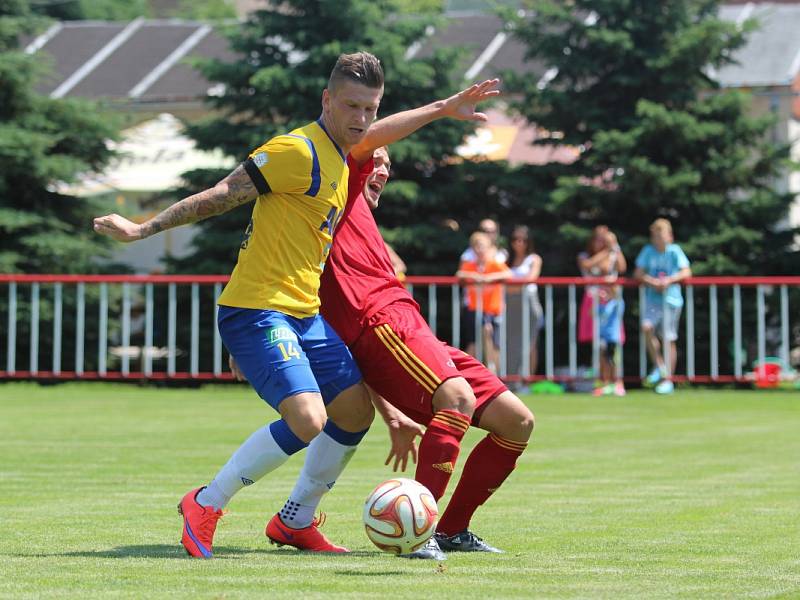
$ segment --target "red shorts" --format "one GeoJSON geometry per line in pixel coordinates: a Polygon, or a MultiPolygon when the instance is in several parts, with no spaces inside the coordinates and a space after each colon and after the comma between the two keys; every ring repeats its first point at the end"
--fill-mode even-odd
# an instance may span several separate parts
{"type": "Polygon", "coordinates": [[[467,354],[437,339],[416,307],[396,303],[381,310],[371,318],[370,325],[350,347],[366,383],[393,405],[416,422],[426,426],[433,416],[432,396],[441,383],[452,377],[464,377],[471,387],[476,397],[476,406],[472,421],[476,426],[483,411],[489,403],[508,388],[481,363],[467,354]]]}

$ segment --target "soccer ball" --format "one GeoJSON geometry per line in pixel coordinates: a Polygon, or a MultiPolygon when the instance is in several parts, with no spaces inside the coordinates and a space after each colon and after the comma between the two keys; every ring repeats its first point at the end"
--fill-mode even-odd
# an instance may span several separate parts
{"type": "Polygon", "coordinates": [[[433,534],[438,520],[438,509],[434,497],[426,487],[416,481],[405,478],[394,478],[386,481],[377,486],[366,500],[363,513],[363,520],[367,536],[382,551],[397,554],[405,554],[413,552],[423,546],[433,534]]]}

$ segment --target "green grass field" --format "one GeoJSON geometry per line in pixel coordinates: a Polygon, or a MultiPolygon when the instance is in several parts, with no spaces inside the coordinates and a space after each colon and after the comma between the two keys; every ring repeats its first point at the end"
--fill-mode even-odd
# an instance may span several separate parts
{"type": "MultiPolygon", "coordinates": [[[[385,596],[396,598],[669,598],[764,597],[800,598],[800,392],[682,391],[667,399],[639,391],[623,399],[593,399],[584,395],[527,397],[538,419],[533,442],[505,486],[477,513],[472,529],[507,552],[502,555],[451,554],[446,563],[413,562],[377,552],[365,537],[360,520],[362,502],[371,489],[392,473],[383,463],[388,447],[384,426],[377,422],[333,492],[322,503],[329,517],[323,531],[355,551],[346,556],[315,556],[269,545],[262,532],[266,519],[283,505],[303,458],[299,457],[236,496],[217,532],[214,561],[188,560],[179,544],[181,522],[174,507],[184,491],[206,482],[246,436],[274,414],[246,387],[226,386],[167,390],[114,384],[69,384],[49,387],[17,383],[0,386],[0,596],[11,598],[69,597],[311,598],[385,596]]],[[[470,432],[461,462],[481,434],[470,432]]]]}

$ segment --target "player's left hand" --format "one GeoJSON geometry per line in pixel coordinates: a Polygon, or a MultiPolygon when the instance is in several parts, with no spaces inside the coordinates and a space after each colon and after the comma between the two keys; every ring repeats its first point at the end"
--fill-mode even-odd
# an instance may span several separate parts
{"type": "Polygon", "coordinates": [[[416,436],[422,436],[425,428],[403,415],[398,415],[388,423],[391,446],[390,452],[384,464],[388,465],[394,458],[393,471],[397,473],[398,467],[404,472],[407,467],[409,454],[416,465],[417,457],[417,445],[415,441],[416,436]]]}
{"type": "Polygon", "coordinates": [[[452,96],[445,100],[442,110],[444,116],[460,120],[464,120],[485,122],[489,119],[486,114],[481,112],[476,112],[476,105],[489,99],[500,95],[500,91],[498,88],[500,80],[496,78],[487,80],[473,85],[452,96]]]}
{"type": "Polygon", "coordinates": [[[141,229],[141,225],[135,223],[126,218],[116,214],[111,214],[99,217],[93,219],[93,227],[96,232],[107,236],[122,242],[130,242],[142,239],[141,229]]]}

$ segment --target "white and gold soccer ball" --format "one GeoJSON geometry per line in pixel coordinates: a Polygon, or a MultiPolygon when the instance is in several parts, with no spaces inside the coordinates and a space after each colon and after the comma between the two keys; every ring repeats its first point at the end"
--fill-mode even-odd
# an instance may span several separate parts
{"type": "Polygon", "coordinates": [[[367,536],[382,551],[397,554],[405,554],[413,552],[423,546],[433,534],[438,520],[438,508],[434,497],[426,487],[416,481],[405,478],[394,478],[379,484],[366,500],[363,513],[363,520],[367,536]]]}

